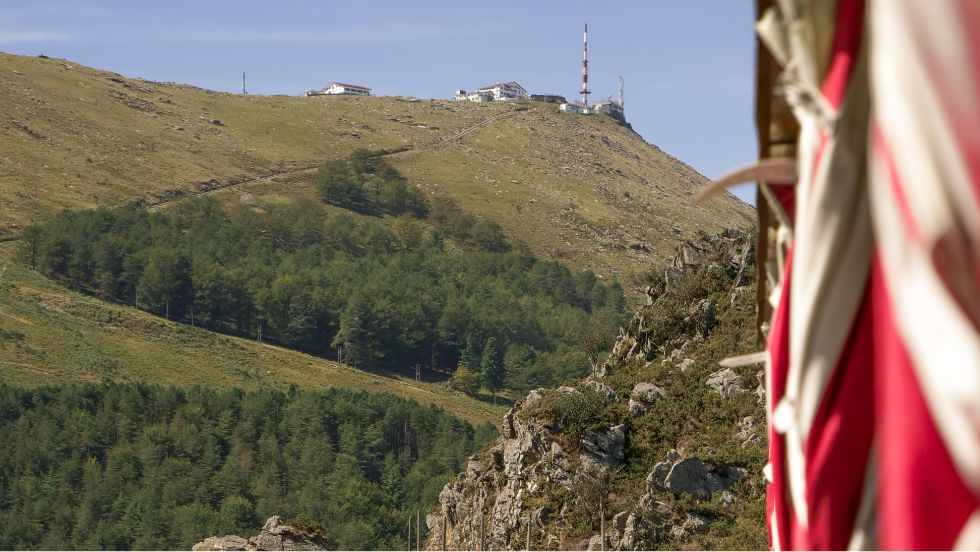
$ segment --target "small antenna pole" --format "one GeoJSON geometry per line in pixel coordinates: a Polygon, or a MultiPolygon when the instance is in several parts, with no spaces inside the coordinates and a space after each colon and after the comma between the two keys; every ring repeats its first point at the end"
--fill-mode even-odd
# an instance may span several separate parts
{"type": "Polygon", "coordinates": [[[619,76],[619,101],[620,107],[624,109],[624,80],[623,76],[619,76]]]}
{"type": "Polygon", "coordinates": [[[582,69],[582,84],[581,93],[583,106],[588,107],[588,96],[590,92],[588,88],[588,37],[587,22],[584,27],[584,47],[582,69]]]}

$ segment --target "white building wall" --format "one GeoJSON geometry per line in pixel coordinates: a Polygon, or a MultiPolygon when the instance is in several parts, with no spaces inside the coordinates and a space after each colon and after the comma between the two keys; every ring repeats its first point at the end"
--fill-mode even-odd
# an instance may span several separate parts
{"type": "Polygon", "coordinates": [[[338,83],[333,83],[322,92],[325,94],[335,95],[342,94],[347,94],[369,96],[371,91],[363,89],[348,87],[338,83]]]}

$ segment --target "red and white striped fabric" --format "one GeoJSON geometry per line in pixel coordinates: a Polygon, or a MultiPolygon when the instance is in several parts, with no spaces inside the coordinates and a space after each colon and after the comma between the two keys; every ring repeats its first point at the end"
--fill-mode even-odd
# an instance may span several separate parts
{"type": "Polygon", "coordinates": [[[782,87],[800,125],[796,192],[784,208],[792,217],[787,259],[773,301],[767,379],[770,414],[770,454],[767,520],[773,549],[921,548],[980,547],[980,136],[980,1],[925,2],[909,0],[781,0],[759,23],[760,36],[785,68],[782,87]]]}
{"type": "Polygon", "coordinates": [[[877,1],[869,15],[872,40],[871,78],[874,103],[871,158],[871,191],[878,255],[872,282],[876,304],[875,329],[879,456],[879,544],[884,548],[943,549],[980,549],[980,299],[980,1],[950,0],[941,2],[877,1]]]}

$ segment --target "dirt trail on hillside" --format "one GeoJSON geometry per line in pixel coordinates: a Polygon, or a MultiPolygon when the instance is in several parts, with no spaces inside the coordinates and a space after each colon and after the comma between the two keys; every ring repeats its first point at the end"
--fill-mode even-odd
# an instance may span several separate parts
{"type": "MultiPolygon", "coordinates": [[[[313,170],[320,166],[324,161],[302,162],[303,164],[285,169],[274,169],[255,177],[240,180],[236,179],[217,183],[205,189],[194,191],[177,189],[172,191],[175,195],[146,203],[147,209],[153,211],[165,206],[194,197],[199,197],[249,184],[268,181],[281,176],[313,170]]],[[[442,138],[421,147],[405,149],[382,153],[381,157],[407,156],[424,152],[430,152],[456,141],[468,134],[502,118],[512,116],[519,111],[513,110],[495,115],[463,129],[447,137],[442,138]]]]}

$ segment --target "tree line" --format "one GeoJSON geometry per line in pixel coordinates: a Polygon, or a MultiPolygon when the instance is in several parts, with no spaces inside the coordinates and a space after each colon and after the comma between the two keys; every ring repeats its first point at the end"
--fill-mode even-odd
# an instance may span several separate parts
{"type": "Polygon", "coordinates": [[[0,437],[5,445],[0,464],[0,549],[158,549],[187,549],[208,535],[256,535],[266,517],[276,514],[288,519],[301,516],[323,526],[327,539],[340,549],[407,549],[406,519],[418,509],[426,511],[437,503],[440,488],[465,466],[467,456],[477,451],[495,432],[489,425],[477,429],[439,410],[389,395],[339,390],[313,391],[224,391],[110,383],[70,385],[24,389],[0,385],[0,437]]]}
{"type": "MultiPolygon", "coordinates": [[[[581,346],[584,329],[598,327],[612,333],[624,311],[623,291],[617,283],[607,284],[590,271],[572,272],[561,264],[536,258],[526,245],[508,243],[499,227],[465,212],[449,199],[426,200],[416,188],[404,212],[394,214],[403,202],[381,200],[389,216],[361,216],[307,197],[261,209],[241,203],[226,207],[209,197],[180,202],[166,214],[148,212],[137,205],[118,209],[64,210],[45,223],[27,227],[20,244],[25,263],[70,287],[202,327],[268,340],[327,358],[341,358],[365,369],[413,370],[416,364],[451,374],[463,362],[491,391],[507,387],[522,390],[588,373],[590,359],[581,346]],[[466,350],[487,353],[492,370],[482,370],[482,360],[462,359],[466,350]]],[[[325,175],[345,170],[350,182],[404,182],[401,176],[381,160],[369,161],[357,157],[327,165],[325,175]]]]}

